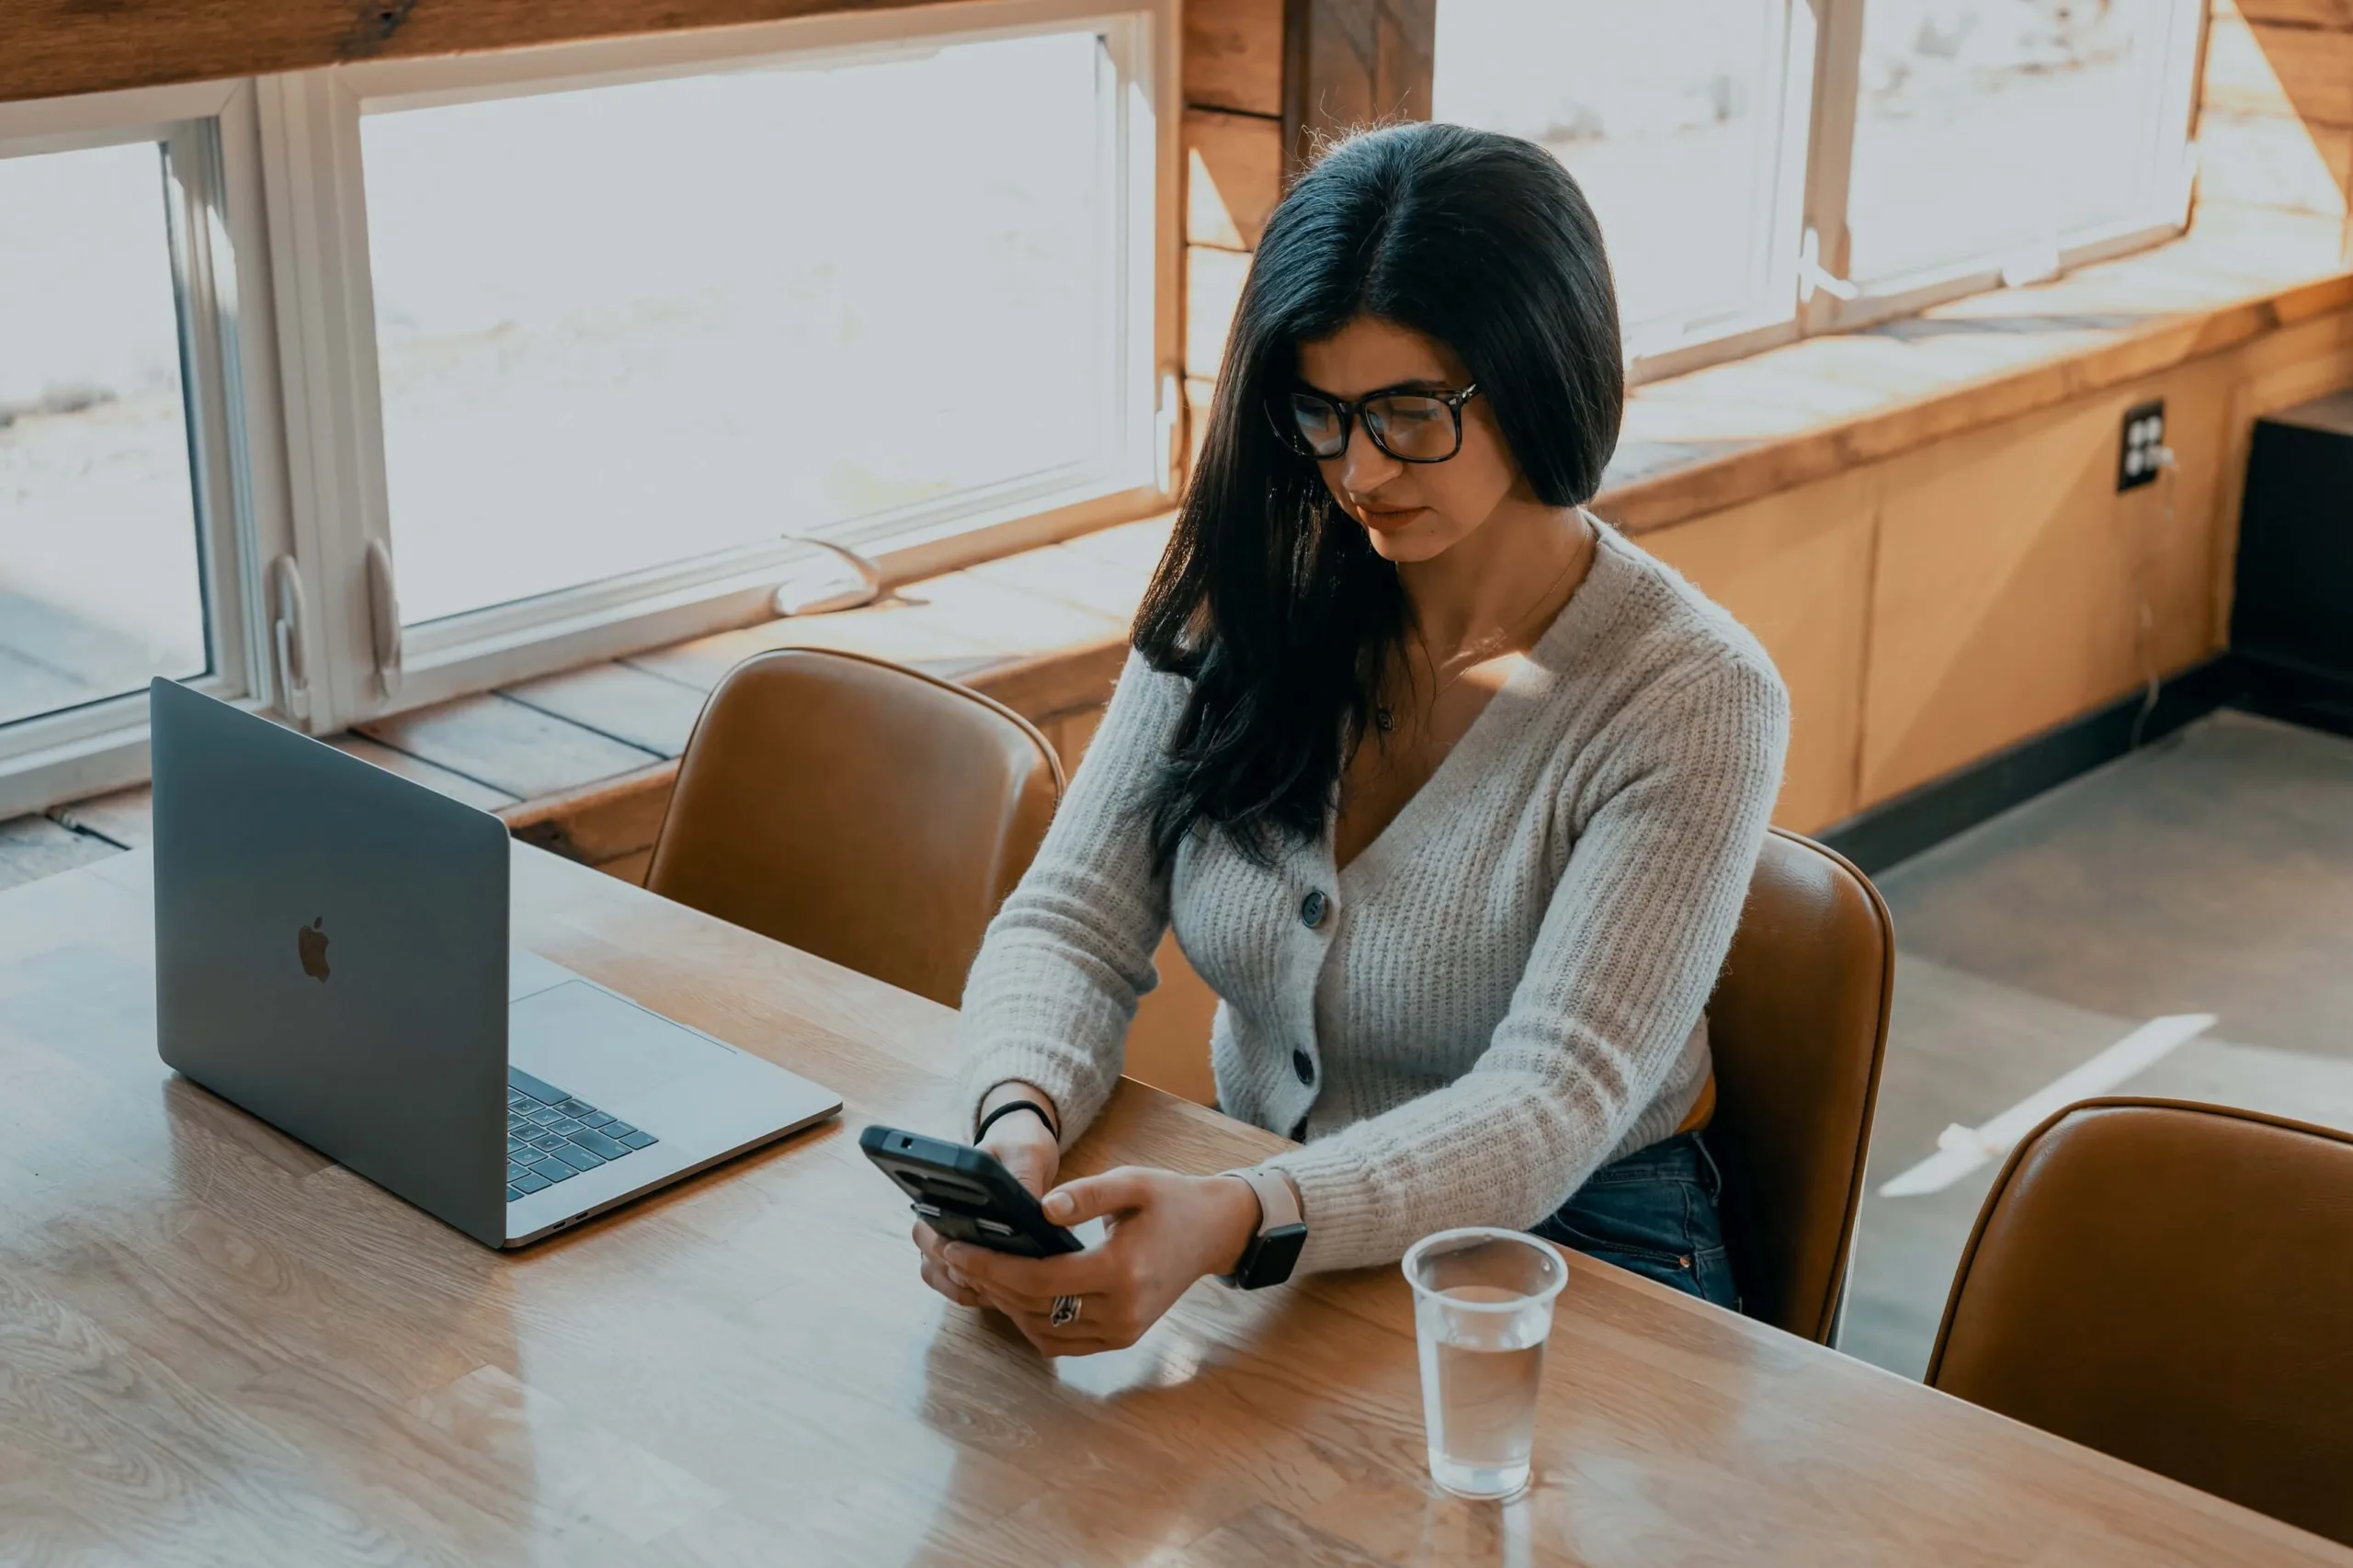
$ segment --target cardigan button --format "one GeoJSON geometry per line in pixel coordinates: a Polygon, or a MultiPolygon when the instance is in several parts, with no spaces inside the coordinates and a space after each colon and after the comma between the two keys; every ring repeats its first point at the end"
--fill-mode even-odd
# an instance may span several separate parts
{"type": "Polygon", "coordinates": [[[1322,890],[1311,890],[1304,897],[1300,907],[1300,915],[1303,924],[1311,929],[1319,928],[1324,922],[1329,908],[1329,901],[1322,890]]]}
{"type": "Polygon", "coordinates": [[[1294,1049],[1291,1060],[1296,1076],[1303,1085],[1312,1085],[1314,1079],[1314,1064],[1303,1050],[1294,1049]]]}

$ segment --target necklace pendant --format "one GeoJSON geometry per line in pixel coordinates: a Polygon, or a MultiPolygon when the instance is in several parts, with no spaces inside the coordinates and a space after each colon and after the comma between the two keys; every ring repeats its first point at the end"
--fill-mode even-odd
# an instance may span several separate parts
{"type": "Polygon", "coordinates": [[[1376,727],[1384,733],[1394,730],[1394,718],[1392,710],[1384,705],[1376,708],[1374,717],[1376,727]]]}

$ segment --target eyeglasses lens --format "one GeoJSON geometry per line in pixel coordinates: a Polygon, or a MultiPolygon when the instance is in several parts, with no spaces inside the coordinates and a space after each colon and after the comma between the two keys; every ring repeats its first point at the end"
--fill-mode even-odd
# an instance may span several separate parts
{"type": "Polygon", "coordinates": [[[1373,399],[1364,406],[1363,418],[1392,455],[1405,460],[1437,461],[1453,456],[1460,437],[1453,414],[1445,402],[1434,397],[1402,394],[1373,399]]]}
{"type": "Polygon", "coordinates": [[[1293,393],[1290,400],[1290,415],[1305,446],[1318,458],[1327,459],[1339,456],[1345,449],[1347,437],[1346,423],[1339,410],[1326,400],[1303,393],[1293,393]]]}

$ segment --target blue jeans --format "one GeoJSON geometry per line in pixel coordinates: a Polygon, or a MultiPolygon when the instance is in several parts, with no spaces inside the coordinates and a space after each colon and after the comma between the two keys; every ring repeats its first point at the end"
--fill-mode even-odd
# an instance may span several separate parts
{"type": "Polygon", "coordinates": [[[1636,1152],[1597,1170],[1560,1209],[1532,1228],[1538,1235],[1736,1312],[1740,1305],[1719,1214],[1722,1176],[1698,1133],[1684,1133],[1636,1152]]]}

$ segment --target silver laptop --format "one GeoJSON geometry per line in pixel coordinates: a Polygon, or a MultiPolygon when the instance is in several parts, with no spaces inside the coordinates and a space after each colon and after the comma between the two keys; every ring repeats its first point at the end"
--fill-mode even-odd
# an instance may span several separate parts
{"type": "Polygon", "coordinates": [[[498,1248],[520,1245],[839,1112],[839,1096],[770,1063],[670,1020],[553,963],[509,947],[509,837],[497,818],[238,709],[159,678],[151,686],[158,1037],[163,1061],[180,1073],[478,1240],[498,1248]]]}

